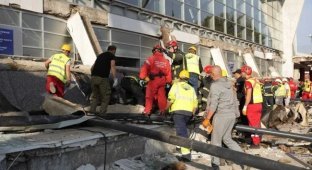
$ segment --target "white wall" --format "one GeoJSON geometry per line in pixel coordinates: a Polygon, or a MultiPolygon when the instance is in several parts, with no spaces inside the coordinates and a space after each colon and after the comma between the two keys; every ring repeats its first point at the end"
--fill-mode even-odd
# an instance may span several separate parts
{"type": "Polygon", "coordinates": [[[15,4],[20,5],[21,9],[23,9],[36,12],[41,13],[43,13],[43,0],[0,0],[0,4],[7,6],[9,6],[11,4],[15,4]]]}

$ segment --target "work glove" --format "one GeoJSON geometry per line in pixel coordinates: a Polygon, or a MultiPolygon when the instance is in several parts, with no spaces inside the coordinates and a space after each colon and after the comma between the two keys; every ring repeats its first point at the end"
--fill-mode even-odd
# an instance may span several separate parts
{"type": "Polygon", "coordinates": [[[141,87],[145,87],[146,83],[146,81],[144,80],[139,80],[139,84],[141,87]]]}
{"type": "Polygon", "coordinates": [[[244,106],[242,112],[242,114],[246,116],[247,114],[247,106],[244,106]]]}
{"type": "Polygon", "coordinates": [[[114,78],[113,87],[114,89],[118,84],[118,79],[116,78],[114,78]]]}
{"type": "Polygon", "coordinates": [[[202,123],[202,127],[203,125],[205,132],[206,130],[208,135],[209,134],[212,132],[213,128],[212,124],[211,124],[209,119],[205,118],[203,122],[202,123]]]}

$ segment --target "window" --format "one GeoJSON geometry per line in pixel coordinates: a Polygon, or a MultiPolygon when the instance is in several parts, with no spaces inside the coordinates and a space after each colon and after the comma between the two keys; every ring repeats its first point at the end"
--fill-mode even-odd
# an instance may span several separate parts
{"type": "Polygon", "coordinates": [[[224,19],[217,17],[215,17],[215,30],[222,32],[224,32],[224,19]]]}
{"type": "Polygon", "coordinates": [[[150,56],[152,55],[152,48],[141,47],[141,59],[145,59],[144,60],[150,56]]]}
{"type": "Polygon", "coordinates": [[[254,39],[255,42],[260,44],[260,35],[262,35],[258,32],[254,32],[254,37],[255,41],[254,39]]]}
{"type": "Polygon", "coordinates": [[[113,30],[111,31],[112,33],[112,40],[113,42],[124,43],[128,44],[139,45],[140,43],[139,36],[136,34],[131,33],[127,32],[125,32],[117,30],[113,30]]]}
{"type": "Polygon", "coordinates": [[[224,12],[224,5],[219,3],[215,2],[215,8],[213,9],[215,9],[214,13],[215,11],[215,16],[217,16],[223,18],[225,17],[224,12]]]}
{"type": "Polygon", "coordinates": [[[206,12],[201,12],[201,25],[208,28],[213,29],[213,15],[206,12]]]}
{"type": "Polygon", "coordinates": [[[165,7],[166,15],[169,16],[170,16],[181,19],[181,11],[182,3],[180,1],[176,0],[166,0],[165,3],[165,7]]]}
{"type": "Polygon", "coordinates": [[[132,5],[137,6],[139,5],[139,0],[121,0],[121,1],[132,5]]]}
{"type": "Polygon", "coordinates": [[[44,31],[56,33],[65,35],[69,35],[66,29],[66,23],[61,21],[50,18],[46,18],[45,16],[44,21],[44,31]]]}
{"type": "Polygon", "coordinates": [[[137,46],[121,44],[117,43],[112,43],[117,46],[116,56],[120,57],[133,58],[139,58],[140,56],[140,48],[137,46]]]}
{"type": "Polygon", "coordinates": [[[200,11],[196,8],[188,5],[185,5],[185,21],[196,24],[198,24],[198,11],[200,11]]]}
{"type": "Polygon", "coordinates": [[[244,39],[245,37],[245,27],[244,27],[237,25],[237,37],[244,39]]]}
{"type": "Polygon", "coordinates": [[[254,9],[254,19],[259,21],[261,20],[260,16],[261,18],[261,11],[257,9],[254,9]]]}
{"type": "Polygon", "coordinates": [[[23,47],[23,56],[39,57],[42,57],[42,49],[34,48],[27,47],[23,47]]]}
{"type": "Polygon", "coordinates": [[[40,31],[36,31],[28,30],[23,29],[23,45],[26,46],[38,47],[42,47],[42,38],[41,33],[40,31]]]}
{"type": "Polygon", "coordinates": [[[48,33],[44,33],[44,37],[45,39],[44,44],[44,48],[52,49],[56,49],[58,50],[63,45],[61,44],[67,43],[71,44],[72,41],[70,37],[66,37],[59,35],[48,33]]]}
{"type": "Polygon", "coordinates": [[[249,29],[247,29],[246,34],[247,40],[252,41],[253,41],[253,31],[249,29]]]}
{"type": "Polygon", "coordinates": [[[253,10],[252,12],[252,6],[248,4],[246,4],[246,15],[250,17],[254,17],[252,15],[253,10]]]}
{"type": "Polygon", "coordinates": [[[239,12],[237,12],[237,24],[242,25],[240,26],[245,26],[245,15],[243,13],[239,12]]]}
{"type": "Polygon", "coordinates": [[[143,0],[142,3],[142,8],[148,9],[156,12],[160,12],[160,4],[159,0],[143,0]]]}
{"type": "Polygon", "coordinates": [[[106,29],[99,28],[97,27],[93,27],[95,34],[96,35],[98,40],[100,41],[103,40],[107,40],[108,42],[109,38],[109,31],[106,29]]]}
{"type": "Polygon", "coordinates": [[[235,22],[235,17],[234,19],[235,14],[235,10],[229,7],[227,7],[226,10],[226,19],[230,21],[235,22]]]}
{"type": "Polygon", "coordinates": [[[151,38],[149,37],[141,36],[141,46],[147,47],[151,49],[155,46],[154,45],[158,43],[159,42],[158,39],[151,38]]]}
{"type": "Polygon", "coordinates": [[[22,25],[24,28],[28,28],[40,30],[42,29],[41,18],[40,16],[30,14],[26,13],[23,13],[22,16],[22,25]]]}
{"type": "Polygon", "coordinates": [[[11,25],[16,26],[20,26],[19,12],[14,11],[6,9],[0,8],[0,24],[11,25]]]}
{"type": "Polygon", "coordinates": [[[234,8],[234,0],[226,0],[226,6],[233,8],[234,8]]]}
{"type": "Polygon", "coordinates": [[[244,2],[243,0],[236,0],[236,9],[241,12],[244,13],[245,13],[245,9],[244,2]]]}
{"type": "Polygon", "coordinates": [[[200,46],[199,49],[199,53],[200,51],[199,55],[201,59],[202,65],[204,67],[209,64],[211,64],[211,59],[212,61],[209,48],[200,46]]]}
{"type": "Polygon", "coordinates": [[[206,11],[208,11],[208,8],[209,4],[213,3],[209,1],[212,1],[210,0],[200,0],[200,9],[206,11]]]}
{"type": "Polygon", "coordinates": [[[229,34],[235,36],[235,23],[231,22],[227,22],[227,34],[229,34]]]}
{"type": "Polygon", "coordinates": [[[117,66],[130,67],[139,67],[140,65],[140,60],[138,59],[127,58],[121,57],[116,57],[116,64],[117,66]]]}
{"type": "Polygon", "coordinates": [[[252,25],[253,19],[250,17],[246,17],[246,27],[252,29],[253,27],[253,23],[252,25]]]}
{"type": "Polygon", "coordinates": [[[266,45],[267,47],[267,39],[266,35],[262,34],[261,37],[261,43],[262,45],[266,45]]]}

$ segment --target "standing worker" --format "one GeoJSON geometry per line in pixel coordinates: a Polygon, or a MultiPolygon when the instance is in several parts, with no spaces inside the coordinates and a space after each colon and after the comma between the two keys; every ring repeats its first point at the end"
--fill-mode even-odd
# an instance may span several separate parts
{"type": "MultiPolygon", "coordinates": [[[[261,86],[259,81],[251,76],[252,72],[252,68],[246,65],[245,65],[241,67],[242,76],[246,78],[245,85],[245,97],[246,99],[245,104],[243,108],[242,113],[247,116],[248,122],[250,127],[260,128],[261,126],[262,103],[263,101],[261,86]]],[[[257,134],[251,134],[253,145],[250,147],[256,149],[260,148],[260,144],[261,140],[259,135],[257,134]]]]}
{"type": "Polygon", "coordinates": [[[186,57],[187,69],[190,74],[190,77],[189,82],[195,90],[197,94],[197,92],[199,85],[198,80],[199,82],[199,76],[200,74],[203,70],[200,58],[198,55],[196,55],[197,50],[195,46],[191,46],[188,50],[188,53],[184,56],[186,57]]]}
{"type": "Polygon", "coordinates": [[[63,44],[61,48],[62,52],[63,53],[55,54],[51,57],[45,62],[45,66],[48,70],[46,84],[46,90],[49,94],[53,94],[59,97],[63,97],[64,93],[65,85],[66,87],[70,85],[71,78],[70,65],[70,60],[71,62],[69,55],[71,51],[71,46],[68,44],[63,44]]]}
{"type": "Polygon", "coordinates": [[[277,78],[279,79],[277,79],[274,81],[278,84],[273,87],[273,88],[275,99],[275,104],[278,105],[282,105],[283,107],[284,103],[284,100],[286,95],[286,91],[285,87],[282,83],[281,79],[277,78]]]}
{"type": "Polygon", "coordinates": [[[285,106],[288,107],[290,102],[291,94],[290,87],[288,83],[288,79],[287,78],[283,78],[282,82],[283,81],[284,88],[285,86],[286,93],[284,101],[285,106]]]}
{"type": "MultiPolygon", "coordinates": [[[[211,86],[209,95],[208,99],[206,120],[210,121],[213,115],[212,127],[213,125],[211,140],[211,144],[221,147],[223,142],[229,148],[236,151],[243,152],[239,145],[232,139],[232,130],[234,126],[236,118],[240,115],[238,106],[239,104],[234,90],[231,81],[222,76],[222,71],[220,66],[214,66],[211,73],[212,78],[214,81],[211,86]]],[[[219,169],[220,163],[220,159],[216,157],[212,157],[212,169],[219,169]]]]}
{"type": "Polygon", "coordinates": [[[311,99],[311,91],[312,93],[311,88],[311,84],[312,82],[310,80],[310,76],[307,74],[305,74],[304,78],[305,76],[305,79],[303,85],[302,99],[305,100],[311,99]]]}
{"type": "Polygon", "coordinates": [[[264,113],[269,113],[267,112],[273,109],[274,101],[273,87],[272,82],[270,78],[266,78],[264,81],[263,90],[263,105],[264,113]]]}
{"type": "MultiPolygon", "coordinates": [[[[177,136],[179,136],[187,138],[189,137],[187,130],[187,124],[188,122],[195,113],[197,106],[198,103],[196,95],[196,94],[193,87],[188,84],[189,74],[190,73],[186,70],[182,70],[179,74],[179,81],[175,82],[174,83],[169,92],[168,97],[168,107],[170,107],[170,110],[173,115],[173,119],[176,131],[177,136]]],[[[181,152],[183,157],[189,160],[191,159],[190,156],[190,149],[182,147],[181,148],[181,152]]]]}
{"type": "Polygon", "coordinates": [[[291,94],[291,99],[295,99],[296,97],[296,91],[298,90],[298,86],[297,85],[294,81],[293,78],[290,78],[289,83],[291,94]]]}
{"type": "Polygon", "coordinates": [[[173,60],[171,65],[172,75],[172,79],[174,80],[178,80],[179,78],[179,74],[182,70],[186,70],[187,68],[186,60],[185,55],[178,47],[178,45],[176,41],[172,40],[173,41],[169,41],[167,45],[167,52],[169,57],[173,60]]]}
{"type": "Polygon", "coordinates": [[[155,45],[152,51],[153,55],[151,56],[146,60],[141,68],[140,72],[139,77],[141,80],[141,82],[144,81],[147,83],[145,98],[145,108],[143,114],[147,116],[149,116],[151,113],[152,108],[154,99],[157,99],[158,103],[158,106],[161,114],[163,114],[165,111],[167,103],[166,94],[165,88],[166,84],[171,84],[172,79],[171,74],[171,68],[169,63],[167,59],[166,60],[163,54],[163,50],[160,45],[155,45]]]}
{"type": "Polygon", "coordinates": [[[91,69],[91,87],[92,91],[90,105],[91,103],[90,112],[94,113],[98,113],[99,116],[104,116],[107,110],[107,107],[110,101],[111,89],[109,81],[109,76],[111,71],[114,80],[113,87],[116,87],[118,83],[118,79],[116,77],[115,56],[116,50],[116,46],[112,45],[110,45],[107,49],[107,51],[99,55],[96,60],[91,69]],[[96,111],[96,108],[99,98],[101,102],[101,107],[99,112],[96,111]]]}

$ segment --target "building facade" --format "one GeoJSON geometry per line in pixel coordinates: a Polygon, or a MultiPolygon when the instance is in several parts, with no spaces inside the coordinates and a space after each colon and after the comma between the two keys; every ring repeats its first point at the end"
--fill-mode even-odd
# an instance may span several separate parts
{"type": "MultiPolygon", "coordinates": [[[[63,0],[57,2],[63,7],[81,6],[107,13],[107,23],[93,24],[94,31],[103,50],[110,44],[118,46],[117,55],[117,65],[138,68],[151,53],[152,46],[158,42],[160,34],[160,25],[164,25],[172,30],[172,34],[176,36],[181,49],[185,51],[192,45],[196,45],[200,56],[204,64],[214,64],[210,52],[210,48],[220,48],[227,64],[229,73],[244,64],[243,54],[247,51],[253,54],[254,59],[262,76],[270,76],[270,67],[274,68],[282,75],[291,77],[293,71],[289,71],[292,52],[286,51],[290,46],[284,42],[294,39],[289,37],[294,36],[295,32],[285,28],[289,22],[284,18],[292,16],[292,24],[297,25],[294,19],[298,20],[303,3],[299,1],[295,4],[286,0],[113,0],[63,0]],[[288,14],[289,11],[295,11],[297,15],[288,14]],[[289,10],[288,8],[297,8],[294,10],[289,10]]],[[[0,54],[46,58],[57,52],[62,43],[74,43],[66,29],[66,20],[69,16],[48,13],[45,4],[54,0],[37,0],[29,0],[36,3],[36,8],[29,8],[22,0],[20,4],[11,4],[7,1],[1,0],[0,15],[5,17],[0,17],[0,35],[7,40],[0,42],[0,54]]],[[[74,51],[73,56],[78,53],[74,51]]]]}

